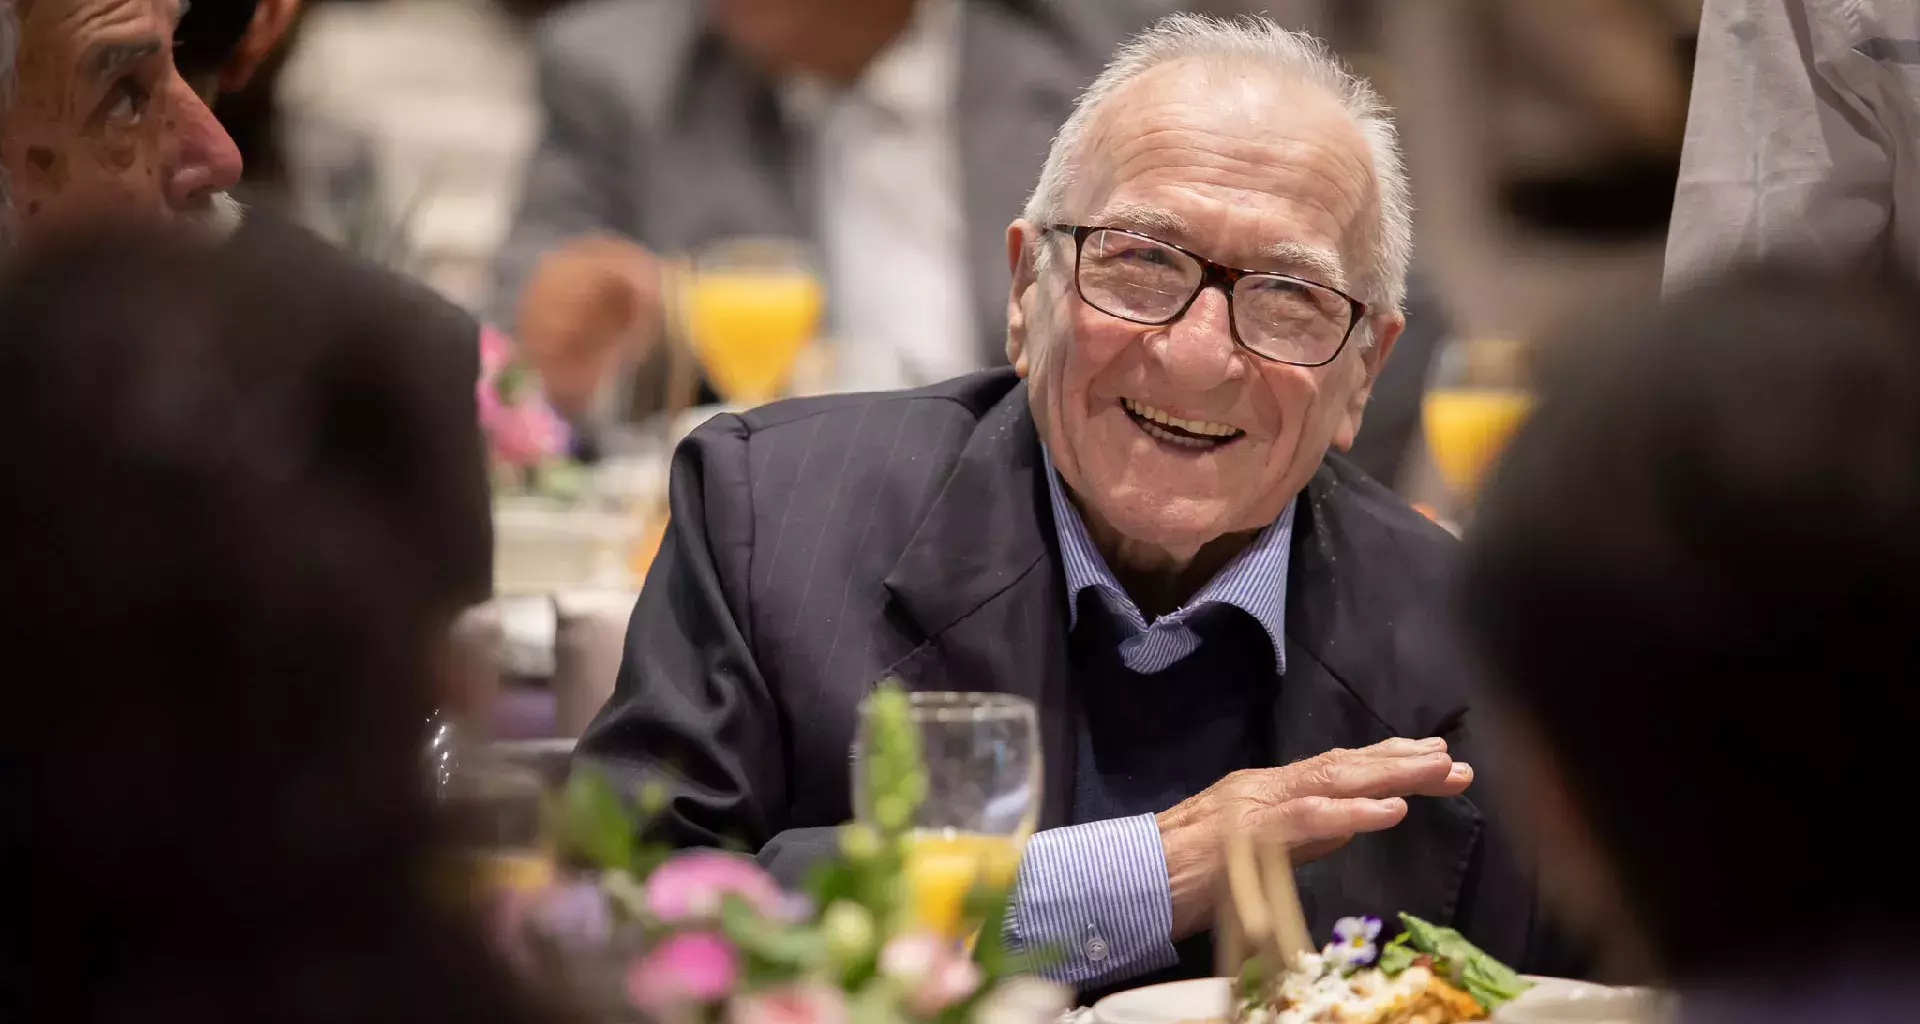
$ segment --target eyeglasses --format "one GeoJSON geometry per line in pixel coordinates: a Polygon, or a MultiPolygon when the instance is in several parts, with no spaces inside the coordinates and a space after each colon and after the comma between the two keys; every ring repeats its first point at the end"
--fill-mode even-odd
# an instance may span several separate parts
{"type": "Polygon", "coordinates": [[[1325,365],[1337,357],[1369,306],[1336,289],[1290,275],[1230,268],[1169,243],[1122,229],[1050,224],[1048,230],[1071,236],[1076,246],[1074,277],[1078,294],[1088,305],[1118,319],[1155,327],[1181,319],[1204,288],[1219,287],[1228,299],[1230,334],[1237,344],[1265,360],[1307,367],[1325,365]]]}

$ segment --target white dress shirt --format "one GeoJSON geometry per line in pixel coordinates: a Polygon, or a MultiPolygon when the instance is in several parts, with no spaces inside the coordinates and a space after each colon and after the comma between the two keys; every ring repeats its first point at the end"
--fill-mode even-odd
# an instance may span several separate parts
{"type": "Polygon", "coordinates": [[[1920,266],[1920,5],[1908,0],[1708,0],[1703,11],[1691,104],[1665,266],[1668,288],[1712,271],[1726,262],[1777,256],[1847,268],[1870,267],[1892,257],[1920,266]]]}
{"type": "Polygon", "coordinates": [[[953,115],[959,60],[959,19],[964,15],[959,0],[920,0],[909,26],[874,59],[854,85],[837,90],[813,80],[794,80],[783,92],[784,107],[808,140],[818,212],[818,235],[828,295],[827,332],[833,343],[833,380],[836,390],[876,390],[918,386],[979,369],[982,364],[965,253],[965,219],[953,115]]]}

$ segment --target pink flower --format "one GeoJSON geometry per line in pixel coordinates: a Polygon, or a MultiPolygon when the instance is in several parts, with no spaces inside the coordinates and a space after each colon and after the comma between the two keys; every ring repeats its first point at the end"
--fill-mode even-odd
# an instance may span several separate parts
{"type": "Polygon", "coordinates": [[[844,996],[839,989],[817,982],[805,982],[742,995],[730,1001],[727,1017],[729,1024],[847,1024],[849,1015],[844,996]]]}
{"type": "Polygon", "coordinates": [[[502,395],[503,376],[522,372],[514,363],[515,350],[512,341],[490,325],[482,325],[479,334],[480,362],[481,370],[476,386],[478,417],[494,459],[510,465],[530,466],[565,449],[568,442],[568,432],[565,424],[531,387],[517,394],[502,395]]]}
{"type": "Polygon", "coordinates": [[[482,324],[480,328],[479,339],[481,373],[482,377],[493,377],[513,359],[515,354],[515,346],[507,336],[492,325],[482,324]]]}
{"type": "Polygon", "coordinates": [[[729,993],[738,979],[739,965],[735,950],[722,936],[705,932],[689,932],[672,935],[634,963],[626,977],[627,994],[635,1007],[657,1016],[668,1016],[674,1008],[691,1003],[705,1003],[717,1001],[729,993]]]}
{"type": "Polygon", "coordinates": [[[973,994],[983,980],[979,968],[956,943],[939,936],[927,933],[912,933],[894,938],[882,949],[878,965],[881,974],[906,987],[908,1008],[921,1016],[932,1016],[973,994]]]}
{"type": "Polygon", "coordinates": [[[678,854],[655,870],[645,883],[645,907],[660,922],[672,923],[713,919],[719,914],[723,897],[733,893],[761,914],[782,918],[788,917],[793,905],[776,882],[748,857],[716,850],[695,850],[678,854]]]}

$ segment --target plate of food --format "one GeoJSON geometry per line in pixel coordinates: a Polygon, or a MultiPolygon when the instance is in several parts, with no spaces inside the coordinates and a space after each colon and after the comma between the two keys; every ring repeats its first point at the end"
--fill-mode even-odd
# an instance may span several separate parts
{"type": "Polygon", "coordinates": [[[1522,976],[1468,942],[1460,933],[1402,914],[1400,935],[1378,945],[1383,926],[1377,918],[1345,918],[1337,924],[1334,939],[1318,952],[1299,955],[1290,971],[1269,970],[1252,961],[1240,979],[1210,978],[1151,986],[1106,997],[1091,1009],[1096,1024],[1450,1024],[1475,1021],[1518,1024],[1647,1024],[1664,1019],[1665,1007],[1657,995],[1644,989],[1621,989],[1568,980],[1522,976]]]}

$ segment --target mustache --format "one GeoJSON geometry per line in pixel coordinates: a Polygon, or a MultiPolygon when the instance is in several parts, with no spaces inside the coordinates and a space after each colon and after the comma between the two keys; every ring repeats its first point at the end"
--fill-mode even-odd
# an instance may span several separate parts
{"type": "Polygon", "coordinates": [[[226,192],[219,192],[211,197],[206,208],[189,215],[188,222],[197,232],[202,232],[212,241],[224,241],[233,235],[245,221],[247,206],[226,192]]]}

